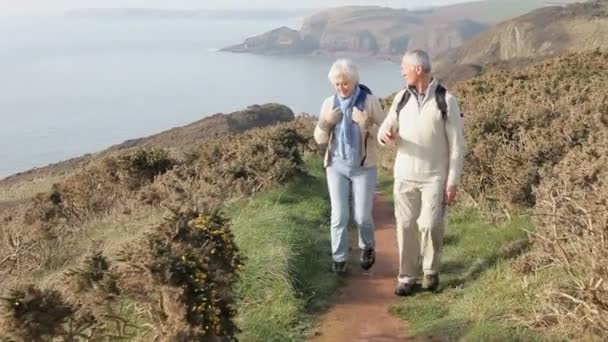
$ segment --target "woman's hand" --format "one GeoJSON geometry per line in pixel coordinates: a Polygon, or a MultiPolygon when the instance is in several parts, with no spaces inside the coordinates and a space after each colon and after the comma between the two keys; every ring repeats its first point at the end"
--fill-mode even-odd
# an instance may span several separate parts
{"type": "Polygon", "coordinates": [[[337,123],[341,119],[342,115],[341,111],[338,109],[334,109],[329,113],[321,118],[320,117],[319,123],[319,127],[326,131],[330,131],[337,123]]]}
{"type": "Polygon", "coordinates": [[[355,123],[357,123],[362,130],[369,130],[369,128],[373,125],[373,121],[370,115],[366,115],[361,111],[360,111],[356,109],[354,110],[353,111],[352,118],[355,123]]]}

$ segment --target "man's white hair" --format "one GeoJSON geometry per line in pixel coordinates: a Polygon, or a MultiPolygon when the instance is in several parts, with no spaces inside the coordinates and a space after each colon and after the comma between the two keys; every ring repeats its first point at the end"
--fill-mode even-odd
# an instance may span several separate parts
{"type": "Polygon", "coordinates": [[[356,83],[360,82],[359,81],[359,74],[358,69],[352,60],[348,59],[338,59],[332,65],[328,74],[328,78],[331,83],[335,83],[339,77],[344,77],[356,83]]]}
{"type": "Polygon", "coordinates": [[[406,53],[403,57],[403,61],[408,65],[417,66],[421,66],[425,73],[430,73],[432,69],[431,62],[429,55],[425,51],[421,50],[414,50],[406,53]]]}

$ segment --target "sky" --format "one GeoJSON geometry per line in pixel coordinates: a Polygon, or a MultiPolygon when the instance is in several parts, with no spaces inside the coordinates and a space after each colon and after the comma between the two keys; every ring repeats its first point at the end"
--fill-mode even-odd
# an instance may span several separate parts
{"type": "Polygon", "coordinates": [[[322,8],[346,5],[374,5],[401,8],[411,8],[450,4],[471,1],[471,0],[346,0],[308,0],[300,1],[278,0],[153,0],[0,0],[0,16],[7,15],[61,13],[67,10],[77,8],[128,8],[132,7],[141,8],[199,9],[262,8],[322,8]]]}

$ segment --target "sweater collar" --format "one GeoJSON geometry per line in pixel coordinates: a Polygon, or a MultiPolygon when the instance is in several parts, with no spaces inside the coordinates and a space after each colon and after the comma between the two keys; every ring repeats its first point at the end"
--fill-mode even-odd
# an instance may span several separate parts
{"type": "MultiPolygon", "coordinates": [[[[434,93],[438,85],[437,79],[433,77],[426,90],[424,94],[426,98],[430,93],[434,93]]],[[[419,94],[417,89],[414,85],[410,85],[409,84],[408,89],[412,94],[418,96],[423,94],[419,94]]]]}
{"type": "Polygon", "coordinates": [[[423,95],[418,93],[417,88],[413,85],[408,86],[408,91],[414,96],[415,96],[421,106],[427,99],[428,99],[430,94],[434,94],[437,88],[438,84],[439,84],[437,80],[433,77],[426,90],[424,94],[424,97],[423,95]]]}

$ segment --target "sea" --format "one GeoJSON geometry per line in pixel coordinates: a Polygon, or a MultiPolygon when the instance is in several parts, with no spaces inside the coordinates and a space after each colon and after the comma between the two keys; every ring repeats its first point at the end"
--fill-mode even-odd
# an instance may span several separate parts
{"type": "MultiPolygon", "coordinates": [[[[322,100],[334,92],[326,76],[334,59],[326,56],[267,56],[218,52],[220,48],[241,42],[246,38],[282,26],[300,28],[302,18],[240,19],[177,18],[82,17],[57,15],[45,17],[0,17],[0,177],[101,150],[125,140],[141,137],[186,124],[216,113],[229,113],[251,105],[275,102],[289,106],[294,112],[318,115],[322,100]]],[[[357,60],[362,81],[377,94],[385,96],[401,87],[402,81],[398,65],[390,61],[369,60],[357,60]]]]}

